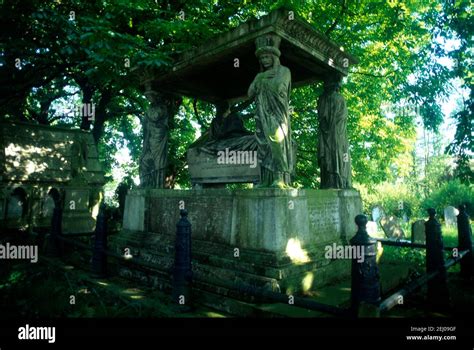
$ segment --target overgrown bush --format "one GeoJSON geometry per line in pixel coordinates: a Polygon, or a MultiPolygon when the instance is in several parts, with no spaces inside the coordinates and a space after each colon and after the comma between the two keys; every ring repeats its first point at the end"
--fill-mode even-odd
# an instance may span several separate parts
{"type": "Polygon", "coordinates": [[[374,190],[370,191],[363,187],[358,188],[361,194],[364,207],[364,212],[370,215],[373,207],[378,206],[383,207],[386,215],[392,215],[401,218],[405,212],[408,217],[416,216],[419,214],[420,204],[419,197],[405,184],[396,184],[385,183],[375,186],[374,190]]]}
{"type": "Polygon", "coordinates": [[[443,184],[437,189],[431,193],[429,197],[422,201],[421,208],[425,210],[428,208],[432,207],[436,209],[440,216],[444,214],[444,207],[451,206],[457,207],[461,204],[466,204],[468,215],[472,218],[474,214],[474,187],[462,184],[460,181],[456,179],[443,184]]]}

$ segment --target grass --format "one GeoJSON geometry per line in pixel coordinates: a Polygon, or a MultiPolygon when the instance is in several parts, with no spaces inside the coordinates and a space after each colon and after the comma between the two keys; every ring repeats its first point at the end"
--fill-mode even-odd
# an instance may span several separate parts
{"type": "Polygon", "coordinates": [[[132,281],[117,277],[109,277],[105,279],[92,278],[90,273],[80,268],[76,268],[59,259],[42,257],[37,263],[33,264],[28,262],[7,260],[0,267],[0,319],[6,319],[27,318],[32,319],[65,317],[70,318],[150,318],[173,317],[225,317],[229,315],[198,305],[193,305],[188,311],[180,309],[172,300],[170,295],[154,288],[149,288],[132,281]]]}
{"type": "MultiPolygon", "coordinates": [[[[394,264],[401,261],[408,262],[412,265],[413,272],[417,274],[421,274],[425,272],[426,266],[426,250],[424,249],[395,247],[391,246],[383,246],[383,252],[379,263],[390,263],[394,264]]],[[[458,233],[456,227],[448,227],[442,224],[442,232],[443,242],[445,247],[457,247],[458,243],[458,233]]],[[[457,273],[460,264],[457,264],[449,270],[457,273]]],[[[445,259],[451,258],[451,253],[446,252],[445,259]]],[[[377,237],[384,236],[378,232],[377,237]]],[[[405,233],[409,232],[404,227],[405,233]]],[[[410,237],[406,238],[410,240],[410,237]]]]}

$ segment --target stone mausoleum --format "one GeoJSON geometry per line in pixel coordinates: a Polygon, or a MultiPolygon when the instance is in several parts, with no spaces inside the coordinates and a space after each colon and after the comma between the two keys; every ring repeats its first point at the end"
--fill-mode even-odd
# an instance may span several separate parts
{"type": "Polygon", "coordinates": [[[102,198],[102,187],[105,183],[104,174],[98,158],[98,152],[92,134],[79,130],[9,121],[0,122],[0,232],[8,230],[50,230],[54,207],[63,208],[62,229],[64,234],[90,232],[94,230],[100,202],[102,198]]]}
{"type": "Polygon", "coordinates": [[[216,295],[239,298],[218,281],[240,282],[286,293],[306,292],[350,275],[350,261],[325,259],[325,246],[335,244],[345,244],[355,233],[354,217],[362,211],[360,194],[350,186],[350,157],[346,129],[347,110],[344,99],[339,92],[342,79],[357,60],[288,10],[279,9],[264,17],[243,24],[182,56],[167,73],[149,74],[143,83],[150,106],[144,125],[144,145],[140,168],[141,188],[133,190],[127,195],[122,232],[111,239],[113,249],[123,254],[126,249],[134,256],[157,264],[158,269],[121,268],[124,275],[162,287],[169,285],[173,263],[176,226],[182,208],[187,209],[192,227],[192,245],[194,289],[216,304],[216,295]],[[168,121],[176,112],[176,102],[181,96],[193,97],[216,105],[216,116],[210,127],[189,149],[187,159],[193,188],[186,190],[165,189],[166,178],[164,172],[167,160],[168,121]],[[289,103],[291,89],[318,81],[324,81],[324,92],[318,98],[318,110],[314,117],[319,118],[318,153],[313,156],[321,168],[321,189],[294,189],[290,182],[295,170],[297,147],[291,135],[291,110],[289,103]],[[250,132],[244,128],[240,112],[252,103],[255,107],[256,132],[250,132]],[[227,183],[253,183],[253,188],[233,190],[224,188],[227,183]]]}

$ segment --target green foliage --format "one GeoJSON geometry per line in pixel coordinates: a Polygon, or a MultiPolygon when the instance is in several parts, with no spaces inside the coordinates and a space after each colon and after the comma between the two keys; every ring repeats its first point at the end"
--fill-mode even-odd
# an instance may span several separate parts
{"type": "Polygon", "coordinates": [[[435,190],[448,181],[452,181],[454,176],[453,171],[453,162],[452,158],[446,155],[440,155],[442,156],[431,157],[428,164],[426,165],[424,182],[427,187],[431,191],[435,190]]]}
{"type": "Polygon", "coordinates": [[[452,206],[456,207],[460,204],[467,204],[468,213],[472,218],[474,214],[474,187],[467,185],[461,183],[459,179],[443,183],[439,188],[432,192],[430,196],[421,203],[422,209],[435,208],[439,214],[439,216],[442,216],[446,206],[452,206]]]}
{"type": "MultiPolygon", "coordinates": [[[[383,252],[380,263],[399,263],[400,261],[407,262],[412,266],[412,270],[415,275],[420,275],[425,273],[426,269],[426,249],[403,248],[390,246],[383,246],[383,252]]],[[[456,228],[450,227],[442,226],[442,231],[443,243],[445,247],[456,247],[458,244],[458,233],[456,228]]],[[[455,271],[459,269],[459,263],[450,269],[450,272],[455,271]]],[[[445,259],[451,258],[450,252],[446,252],[445,259]]]]}
{"type": "Polygon", "coordinates": [[[428,208],[435,208],[440,218],[442,217],[445,206],[452,206],[456,207],[462,203],[467,205],[468,214],[472,217],[474,214],[474,187],[461,183],[459,179],[455,179],[439,183],[437,188],[435,186],[427,197],[423,197],[422,193],[413,190],[409,184],[399,183],[398,184],[384,183],[376,186],[370,190],[365,186],[358,187],[362,197],[364,206],[364,212],[370,214],[373,207],[379,205],[383,207],[387,215],[393,215],[401,218],[404,212],[411,218],[423,218],[427,216],[426,212],[428,208]]]}
{"type": "Polygon", "coordinates": [[[457,166],[456,173],[457,177],[467,184],[474,184],[474,173],[472,169],[474,168],[474,162],[471,155],[474,153],[474,117],[473,119],[474,111],[474,92],[472,89],[470,99],[465,102],[462,110],[455,114],[456,124],[456,133],[454,141],[448,146],[447,151],[450,154],[455,156],[458,167],[457,166]]]}
{"type": "Polygon", "coordinates": [[[419,208],[420,204],[420,200],[416,193],[412,192],[408,185],[404,184],[397,184],[385,183],[377,185],[373,190],[368,191],[367,187],[359,187],[364,205],[364,212],[370,214],[373,207],[378,205],[383,207],[386,215],[391,215],[402,218],[404,212],[408,217],[412,217],[420,215],[419,208]]]}
{"type": "Polygon", "coordinates": [[[472,67],[474,59],[473,41],[474,23],[472,16],[472,2],[467,0],[446,3],[444,9],[446,21],[444,22],[448,35],[454,37],[459,40],[460,44],[459,48],[449,53],[455,63],[454,67],[457,75],[462,79],[463,85],[469,92],[469,97],[463,101],[462,107],[454,116],[456,123],[456,133],[455,138],[448,148],[448,153],[456,157],[457,166],[456,175],[463,183],[470,184],[474,183],[473,161],[472,156],[474,152],[474,140],[473,136],[474,128],[474,91],[473,87],[474,83],[474,75],[472,67]]]}
{"type": "Polygon", "coordinates": [[[424,249],[405,248],[389,246],[383,246],[383,252],[380,263],[389,263],[396,264],[402,261],[410,264],[412,273],[416,275],[423,274],[426,269],[426,253],[424,249]]]}
{"type": "MultiPolygon", "coordinates": [[[[114,156],[118,148],[125,146],[130,150],[132,161],[138,164],[141,148],[142,136],[134,117],[142,119],[148,105],[144,97],[140,80],[149,70],[159,73],[166,71],[180,54],[250,19],[261,16],[282,6],[292,10],[360,60],[359,64],[351,68],[342,92],[347,101],[349,113],[348,126],[354,181],[367,186],[408,177],[413,163],[413,149],[415,138],[415,116],[397,112],[390,117],[382,111],[381,105],[408,105],[419,109],[424,128],[436,132],[443,119],[438,101],[451,93],[450,82],[453,77],[463,78],[464,87],[471,89],[473,76],[468,64],[472,61],[472,5],[466,0],[453,2],[440,0],[399,2],[347,1],[320,1],[276,0],[242,1],[227,0],[205,1],[200,0],[156,1],[141,0],[106,2],[92,2],[73,0],[46,2],[32,0],[16,1],[7,0],[2,3],[1,20],[5,27],[0,34],[0,105],[3,118],[13,118],[46,124],[81,125],[80,117],[59,113],[57,106],[68,106],[71,110],[77,102],[94,103],[97,108],[92,132],[99,145],[99,152],[109,175],[116,164],[114,156]],[[451,39],[459,40],[461,46],[445,53],[442,42],[451,39]],[[458,64],[450,69],[439,62],[439,57],[452,57],[458,64]],[[19,57],[22,69],[15,66],[19,57]]],[[[316,104],[321,88],[319,83],[292,91],[294,140],[298,143],[296,186],[312,188],[319,186],[319,170],[316,159],[318,129],[316,111],[316,104]]],[[[168,182],[170,186],[189,187],[189,176],[186,170],[185,149],[196,137],[195,126],[207,129],[214,112],[212,106],[184,98],[182,111],[170,123],[168,182]]],[[[457,125],[456,139],[448,150],[457,160],[456,176],[466,182],[472,180],[469,159],[472,148],[472,95],[456,115],[457,125]]],[[[135,175],[138,169],[128,166],[126,174],[135,175]]]]}

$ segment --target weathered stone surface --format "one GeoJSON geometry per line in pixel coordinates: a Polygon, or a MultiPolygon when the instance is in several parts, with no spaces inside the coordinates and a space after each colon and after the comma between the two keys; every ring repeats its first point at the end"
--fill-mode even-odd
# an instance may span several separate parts
{"type": "Polygon", "coordinates": [[[169,133],[168,120],[173,118],[177,111],[178,102],[177,98],[171,95],[153,91],[148,82],[145,94],[150,104],[143,120],[143,145],[139,169],[141,186],[148,188],[165,188],[165,171],[168,161],[168,143],[169,133]]]}
{"type": "Polygon", "coordinates": [[[351,171],[351,163],[347,133],[347,116],[348,112],[344,98],[340,93],[340,89],[342,85],[342,76],[337,75],[325,80],[323,93],[318,100],[318,118],[319,122],[318,137],[318,154],[317,154],[321,180],[320,188],[324,189],[333,188],[352,188],[351,171]]]}
{"type": "Polygon", "coordinates": [[[228,164],[221,164],[218,160],[219,155],[201,152],[197,149],[189,149],[187,152],[187,156],[188,166],[192,183],[258,183],[260,180],[260,167],[257,161],[256,165],[251,164],[228,164]]]}
{"type": "Polygon", "coordinates": [[[423,220],[417,220],[412,224],[411,231],[411,239],[413,243],[426,243],[425,226],[425,221],[423,220]]]}
{"type": "Polygon", "coordinates": [[[458,209],[452,206],[449,206],[444,209],[444,217],[446,226],[455,227],[456,227],[457,223],[457,216],[459,213],[458,209]]]}
{"type": "MultiPolygon", "coordinates": [[[[131,220],[133,229],[129,226],[118,235],[111,237],[111,247],[121,254],[128,247],[133,255],[159,266],[163,275],[172,270],[174,255],[174,238],[180,207],[186,208],[192,227],[193,265],[198,281],[216,286],[218,280],[248,283],[252,285],[297,292],[323,285],[336,278],[348,277],[350,269],[350,260],[329,260],[324,258],[324,246],[329,243],[342,243],[343,238],[353,236],[355,232],[354,217],[361,209],[360,197],[355,190],[297,190],[263,189],[243,190],[206,189],[202,190],[133,190],[127,197],[124,225],[131,220]],[[137,211],[144,214],[143,225],[138,224],[137,211]]],[[[214,286],[214,291],[220,289],[214,286]]]]}
{"type": "Polygon", "coordinates": [[[383,230],[385,234],[388,238],[403,238],[405,235],[403,229],[402,229],[399,224],[399,220],[395,217],[391,216],[388,218],[382,218],[380,222],[383,230]]]}
{"type": "Polygon", "coordinates": [[[373,208],[371,213],[372,215],[372,219],[373,221],[378,223],[380,219],[382,219],[385,215],[383,208],[381,206],[377,206],[373,208]]]}
{"type": "Polygon", "coordinates": [[[255,77],[248,90],[248,99],[255,99],[256,103],[255,111],[256,131],[255,135],[257,139],[259,157],[262,161],[261,166],[262,173],[260,184],[264,187],[271,187],[288,188],[291,184],[291,176],[294,172],[295,162],[295,147],[291,130],[291,120],[289,110],[289,102],[291,91],[291,71],[280,63],[280,57],[281,53],[279,49],[281,38],[276,35],[261,35],[256,40],[256,49],[255,53],[258,58],[260,66],[260,71],[255,77]]]}
{"type": "Polygon", "coordinates": [[[53,191],[61,202],[63,210],[63,232],[87,232],[93,230],[95,223],[94,216],[97,214],[101,188],[104,182],[104,174],[99,163],[97,149],[91,134],[78,130],[8,121],[0,123],[0,229],[23,228],[48,228],[51,224],[51,216],[56,200],[51,197],[53,191]],[[24,199],[18,201],[18,194],[21,192],[24,199]],[[23,202],[20,206],[13,204],[23,202]]]}
{"type": "Polygon", "coordinates": [[[259,68],[254,56],[255,49],[253,43],[257,37],[270,34],[279,36],[282,40],[281,47],[285,55],[285,65],[294,73],[292,77],[292,86],[297,87],[305,85],[335,72],[346,76],[350,65],[357,63],[356,59],[343,50],[340,45],[329,40],[302,19],[286,10],[280,9],[258,19],[244,23],[228,32],[220,34],[208,42],[193,50],[185,52],[179,60],[167,74],[157,74],[154,83],[154,87],[170,92],[199,98],[211,102],[215,102],[223,100],[237,100],[245,98],[248,86],[258,72],[259,68]],[[236,57],[239,61],[239,69],[234,66],[236,57]]]}
{"type": "Polygon", "coordinates": [[[331,190],[337,192],[340,202],[339,209],[341,221],[341,231],[340,229],[341,239],[344,241],[348,240],[354,236],[356,231],[357,231],[357,227],[354,221],[356,215],[362,213],[362,204],[359,192],[355,190],[331,190]]]}
{"type": "MultiPolygon", "coordinates": [[[[127,196],[127,201],[138,201],[137,196],[143,196],[148,214],[143,225],[143,230],[158,233],[168,234],[175,231],[175,225],[179,218],[179,209],[185,207],[189,213],[189,219],[193,227],[193,237],[214,242],[227,244],[234,247],[256,249],[275,252],[284,251],[291,240],[302,246],[330,242],[346,237],[351,237],[355,231],[353,219],[361,209],[360,198],[355,190],[301,190],[261,189],[243,190],[208,189],[204,190],[134,190],[127,196]]],[[[129,221],[136,222],[137,218],[126,212],[124,223],[129,221]]]]}
{"type": "Polygon", "coordinates": [[[366,226],[367,232],[370,236],[375,236],[377,233],[377,229],[378,227],[376,222],[374,221],[368,221],[366,226]]]}
{"type": "Polygon", "coordinates": [[[128,218],[123,222],[123,228],[127,230],[143,231],[145,227],[145,196],[131,194],[127,196],[125,204],[124,217],[128,218]]]}
{"type": "Polygon", "coordinates": [[[0,170],[3,174],[3,180],[18,181],[61,182],[69,182],[72,178],[72,150],[79,135],[84,138],[87,149],[87,155],[83,166],[87,184],[100,184],[104,182],[102,169],[98,160],[97,150],[92,135],[79,130],[75,130],[57,127],[53,127],[16,122],[1,122],[0,126],[1,142],[0,146],[5,161],[0,163],[0,170]]]}
{"type": "MultiPolygon", "coordinates": [[[[278,291],[296,293],[316,288],[338,279],[347,277],[350,270],[350,262],[346,260],[328,260],[313,252],[317,249],[324,252],[323,247],[314,247],[308,250],[309,262],[297,264],[290,262],[285,264],[285,259],[278,259],[276,254],[270,253],[271,257],[266,253],[253,250],[241,249],[241,257],[234,257],[234,251],[222,245],[193,239],[193,274],[195,282],[212,285],[214,291],[220,288],[220,281],[237,284],[242,283],[278,291]]],[[[149,264],[153,264],[154,268],[130,266],[128,273],[136,279],[143,271],[147,271],[148,278],[167,280],[171,278],[174,259],[174,247],[173,236],[153,233],[154,234],[123,231],[120,235],[110,237],[110,248],[121,255],[127,248],[132,255],[149,264]]],[[[232,296],[238,299],[238,293],[232,296]]]]}

